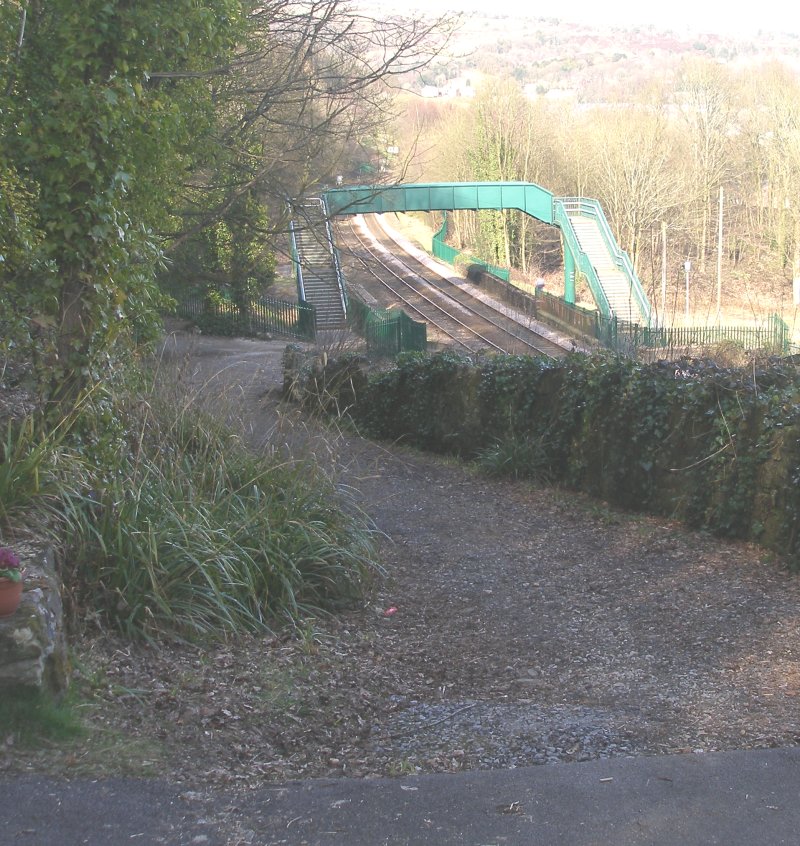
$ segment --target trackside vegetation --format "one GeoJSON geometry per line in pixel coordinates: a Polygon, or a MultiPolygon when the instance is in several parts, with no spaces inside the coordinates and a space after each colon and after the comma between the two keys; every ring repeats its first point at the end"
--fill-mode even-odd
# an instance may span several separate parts
{"type": "Polygon", "coordinates": [[[584,492],[626,509],[666,515],[723,537],[753,540],[787,558],[795,570],[800,566],[800,374],[795,359],[772,359],[743,368],[722,368],[709,361],[691,360],[645,364],[609,354],[591,355],[575,354],[560,362],[526,357],[491,357],[475,360],[449,353],[434,355],[411,353],[400,357],[395,368],[371,378],[351,405],[351,413],[364,433],[439,453],[453,454],[476,460],[489,471],[553,483],[584,492]]]}

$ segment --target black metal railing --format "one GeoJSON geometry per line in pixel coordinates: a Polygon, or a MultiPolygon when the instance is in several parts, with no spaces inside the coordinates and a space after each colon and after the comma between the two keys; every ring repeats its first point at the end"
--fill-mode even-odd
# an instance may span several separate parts
{"type": "Polygon", "coordinates": [[[189,294],[178,298],[176,313],[180,316],[193,321],[203,330],[215,334],[253,336],[269,334],[278,334],[301,340],[315,340],[315,315],[313,306],[306,303],[295,303],[264,297],[251,301],[244,312],[231,300],[219,297],[212,298],[189,294]]]}

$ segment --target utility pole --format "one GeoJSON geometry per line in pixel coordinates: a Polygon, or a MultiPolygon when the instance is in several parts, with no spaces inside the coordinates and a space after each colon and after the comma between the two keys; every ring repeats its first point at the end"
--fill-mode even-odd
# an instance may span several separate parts
{"type": "Polygon", "coordinates": [[[685,280],[685,321],[688,326],[690,312],[690,279],[691,263],[688,259],[684,262],[685,280]]]}
{"type": "Polygon", "coordinates": [[[666,222],[662,221],[661,226],[662,248],[662,264],[661,287],[661,324],[663,328],[666,324],[666,298],[667,276],[667,229],[666,222]]]}
{"type": "Polygon", "coordinates": [[[722,261],[723,239],[723,203],[724,195],[722,186],[720,186],[719,193],[719,212],[718,235],[717,266],[717,310],[716,308],[717,321],[719,324],[721,317],[721,298],[722,276],[722,261]]]}

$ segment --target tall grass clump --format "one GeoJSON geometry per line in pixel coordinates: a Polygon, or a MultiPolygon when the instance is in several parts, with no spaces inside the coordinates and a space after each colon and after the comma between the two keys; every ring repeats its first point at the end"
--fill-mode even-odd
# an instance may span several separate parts
{"type": "Polygon", "coordinates": [[[34,433],[31,418],[21,421],[7,421],[0,446],[0,522],[7,527],[13,515],[30,506],[41,492],[43,483],[43,472],[49,464],[50,452],[45,442],[38,439],[34,433]]]}
{"type": "Polygon", "coordinates": [[[552,476],[548,451],[542,436],[520,436],[512,432],[505,437],[499,439],[489,446],[478,451],[475,462],[478,468],[489,475],[517,479],[527,479],[538,485],[548,485],[552,483],[552,476]]]}
{"type": "Polygon", "coordinates": [[[80,456],[66,442],[67,425],[45,428],[41,414],[32,414],[19,419],[7,419],[2,425],[0,444],[0,532],[13,537],[20,524],[37,524],[39,532],[46,531],[53,526],[53,519],[59,512],[58,504],[62,492],[74,485],[84,486],[85,465],[80,456]]]}
{"type": "Polygon", "coordinates": [[[65,492],[62,509],[68,524],[69,547],[67,554],[78,613],[92,613],[110,622],[130,637],[151,637],[165,633],[191,639],[242,631],[257,632],[320,610],[333,609],[360,596],[373,571],[371,531],[365,518],[314,463],[253,454],[238,436],[192,402],[149,393],[147,402],[129,403],[127,411],[128,446],[117,456],[117,465],[89,490],[65,492]]]}

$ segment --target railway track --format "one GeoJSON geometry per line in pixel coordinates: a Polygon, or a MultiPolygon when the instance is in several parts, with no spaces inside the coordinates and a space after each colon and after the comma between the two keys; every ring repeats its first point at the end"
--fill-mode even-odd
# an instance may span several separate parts
{"type": "Polygon", "coordinates": [[[339,223],[337,240],[349,280],[358,282],[369,291],[375,292],[377,301],[385,307],[393,304],[402,306],[412,318],[426,322],[429,327],[429,338],[433,343],[475,353],[487,350],[511,354],[542,355],[553,358],[563,357],[568,351],[513,317],[508,310],[472,296],[461,281],[441,277],[417,258],[404,252],[380,224],[375,214],[347,219],[339,223]]]}

